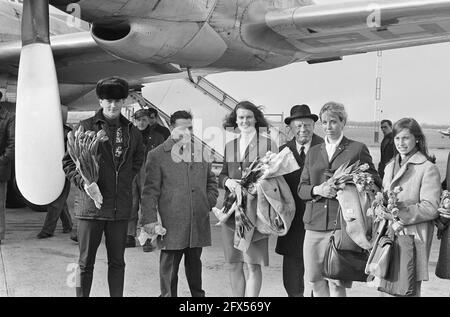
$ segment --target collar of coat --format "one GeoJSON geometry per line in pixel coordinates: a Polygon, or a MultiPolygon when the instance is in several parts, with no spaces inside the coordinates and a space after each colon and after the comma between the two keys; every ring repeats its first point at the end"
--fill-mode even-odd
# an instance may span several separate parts
{"type": "MultiPolygon", "coordinates": [[[[179,143],[174,141],[176,140],[174,140],[170,137],[165,141],[164,141],[163,145],[164,151],[169,152],[171,151],[175,144],[179,143]]],[[[190,144],[192,145],[192,141],[190,144]]]]}
{"type": "MultiPolygon", "coordinates": [[[[311,142],[310,149],[315,145],[323,143],[324,141],[321,137],[315,134],[313,134],[311,142]]],[[[295,137],[286,143],[286,146],[290,148],[292,150],[290,151],[297,152],[298,154],[296,138],[295,137]]]]}
{"type": "MultiPolygon", "coordinates": [[[[403,166],[410,164],[415,164],[417,165],[425,163],[427,160],[427,159],[424,154],[419,151],[418,151],[412,155],[405,163],[403,166]]],[[[398,158],[398,154],[396,157],[396,161],[398,158]]]]}
{"type": "MultiPolygon", "coordinates": [[[[298,164],[299,163],[300,165],[301,160],[300,155],[298,152],[296,139],[295,137],[286,143],[286,145],[292,152],[298,164]]],[[[310,149],[315,145],[323,143],[324,141],[321,137],[315,134],[313,134],[311,142],[310,149]]]]}
{"type": "MultiPolygon", "coordinates": [[[[414,165],[419,165],[424,164],[427,160],[427,159],[424,154],[423,154],[419,151],[416,152],[416,153],[411,156],[407,162],[403,165],[401,167],[395,175],[393,175],[395,162],[398,161],[398,153],[394,158],[389,164],[389,172],[391,173],[392,177],[390,183],[390,187],[392,188],[394,187],[394,183],[403,176],[403,175],[407,170],[409,165],[413,164],[414,165]]],[[[385,176],[386,174],[386,169],[385,171],[385,176]]]]}
{"type": "Polygon", "coordinates": [[[330,159],[329,160],[328,155],[326,149],[326,144],[324,141],[321,145],[321,151],[324,158],[326,162],[328,162],[331,164],[334,160],[346,147],[350,142],[350,140],[344,136],[343,137],[341,141],[338,146],[337,146],[332,158],[330,159]]]}
{"type": "MultiPolygon", "coordinates": [[[[96,124],[100,123],[102,124],[106,124],[106,122],[105,118],[103,114],[103,109],[99,109],[95,114],[93,118],[93,122],[96,124]]],[[[125,126],[129,126],[133,124],[128,120],[121,114],[120,113],[119,119],[120,123],[125,126]]]]}
{"type": "Polygon", "coordinates": [[[169,152],[170,152],[175,144],[175,141],[170,137],[163,143],[164,151],[169,152]]]}

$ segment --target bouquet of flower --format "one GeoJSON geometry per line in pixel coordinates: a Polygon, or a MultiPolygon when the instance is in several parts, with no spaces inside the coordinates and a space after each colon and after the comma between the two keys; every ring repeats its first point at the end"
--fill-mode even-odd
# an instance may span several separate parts
{"type": "Polygon", "coordinates": [[[438,229],[437,234],[438,239],[441,239],[445,230],[447,230],[450,220],[450,193],[448,190],[444,190],[441,195],[441,198],[440,203],[438,209],[439,215],[440,217],[435,220],[435,223],[438,229]]]}
{"type": "MultiPolygon", "coordinates": [[[[218,219],[220,224],[227,220],[232,213],[235,213],[236,232],[239,238],[244,238],[246,232],[250,231],[256,226],[249,218],[247,214],[247,204],[249,195],[256,196],[257,191],[257,187],[263,179],[280,176],[293,171],[299,168],[289,148],[285,148],[284,150],[277,154],[268,151],[263,158],[257,158],[242,172],[242,176],[238,186],[235,192],[231,192],[225,200],[222,209],[214,208],[212,209],[218,219]]],[[[270,225],[281,230],[284,225],[282,220],[279,214],[273,212],[268,218],[270,225]]]]}
{"type": "Polygon", "coordinates": [[[396,231],[400,231],[403,226],[399,221],[398,214],[399,210],[398,205],[398,194],[403,190],[399,185],[392,190],[382,192],[378,192],[375,196],[375,198],[367,212],[367,215],[374,218],[374,223],[376,223],[383,219],[388,218],[393,220],[392,228],[396,231]]]}
{"type": "MultiPolygon", "coordinates": [[[[360,161],[356,161],[355,163],[349,166],[349,162],[339,167],[327,181],[328,185],[336,190],[337,194],[336,198],[338,201],[342,211],[342,216],[344,220],[345,231],[352,240],[360,247],[364,249],[370,248],[370,243],[368,239],[371,229],[371,220],[366,216],[366,211],[372,199],[375,186],[373,176],[366,171],[370,168],[368,164],[360,164],[360,161]]],[[[314,200],[315,202],[322,197],[317,197],[314,200]]]]}
{"type": "Polygon", "coordinates": [[[100,208],[102,202],[102,198],[100,192],[96,183],[99,176],[99,155],[97,155],[98,144],[108,140],[105,130],[101,130],[96,133],[93,131],[84,131],[84,128],[80,125],[76,132],[70,131],[68,134],[68,152],[75,164],[78,172],[83,179],[85,184],[85,189],[88,194],[94,201],[97,207],[100,208]]]}
{"type": "Polygon", "coordinates": [[[162,248],[162,240],[164,235],[166,235],[167,231],[162,225],[161,219],[159,213],[157,215],[157,222],[155,223],[146,225],[141,228],[139,236],[137,238],[141,246],[142,246],[150,239],[151,251],[162,248]]]}
{"type": "MultiPolygon", "coordinates": [[[[328,186],[329,185],[337,191],[341,191],[348,185],[355,185],[358,191],[362,193],[365,192],[370,192],[374,191],[374,181],[373,177],[370,173],[366,172],[369,168],[369,166],[367,163],[359,165],[359,160],[353,164],[349,166],[349,162],[346,163],[340,166],[334,173],[327,181],[328,186]]],[[[316,202],[322,197],[317,197],[312,201],[316,202]]]]}
{"type": "Polygon", "coordinates": [[[349,162],[341,166],[336,170],[331,178],[327,180],[328,184],[337,190],[344,189],[346,184],[355,184],[359,192],[368,191],[372,190],[374,185],[374,181],[372,175],[366,172],[369,168],[369,166],[367,163],[360,165],[358,161],[348,167],[349,162]]]}
{"type": "Polygon", "coordinates": [[[448,190],[444,190],[442,193],[440,202],[438,210],[440,214],[441,217],[448,219],[450,219],[450,193],[448,190]]]}
{"type": "MultiPolygon", "coordinates": [[[[227,219],[230,214],[235,213],[236,232],[239,238],[243,238],[247,232],[254,228],[255,226],[246,214],[247,208],[247,199],[248,195],[255,195],[256,191],[256,184],[264,177],[267,161],[256,158],[249,167],[248,167],[243,171],[241,180],[239,182],[240,186],[225,199],[223,208],[216,214],[221,222],[227,219]]],[[[266,156],[270,155],[272,153],[268,152],[266,156]]]]}

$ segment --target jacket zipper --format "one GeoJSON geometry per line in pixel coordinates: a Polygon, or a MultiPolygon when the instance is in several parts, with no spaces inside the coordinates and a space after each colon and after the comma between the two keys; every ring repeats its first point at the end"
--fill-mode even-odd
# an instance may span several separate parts
{"type": "Polygon", "coordinates": [[[120,169],[123,165],[125,161],[125,158],[129,148],[130,144],[131,135],[130,134],[131,130],[129,125],[127,126],[128,130],[128,140],[127,147],[122,158],[122,162],[119,165],[117,169],[116,170],[116,166],[114,162],[115,158],[113,147],[113,143],[111,141],[111,150],[113,163],[115,170],[116,177],[115,180],[115,189],[114,208],[114,220],[116,220],[117,216],[117,203],[118,183],[118,178],[120,169]]]}
{"type": "Polygon", "coordinates": [[[127,147],[122,158],[122,162],[119,165],[117,170],[116,171],[116,176],[115,195],[115,218],[114,216],[115,220],[117,216],[117,200],[118,182],[118,178],[119,172],[124,163],[126,159],[126,156],[128,152],[130,145],[131,136],[131,132],[130,125],[127,126],[128,132],[128,136],[127,147]]]}

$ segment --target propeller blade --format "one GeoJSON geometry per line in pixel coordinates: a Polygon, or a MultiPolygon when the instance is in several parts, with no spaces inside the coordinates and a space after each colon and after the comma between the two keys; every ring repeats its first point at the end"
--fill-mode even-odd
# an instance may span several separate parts
{"type": "Polygon", "coordinates": [[[20,58],[17,90],[15,142],[15,168],[17,184],[23,196],[32,203],[39,205],[44,205],[52,202],[61,194],[65,181],[65,177],[62,167],[62,158],[64,154],[63,126],[59,92],[54,61],[49,39],[49,7],[48,0],[23,0],[22,29],[22,49],[20,58]]]}

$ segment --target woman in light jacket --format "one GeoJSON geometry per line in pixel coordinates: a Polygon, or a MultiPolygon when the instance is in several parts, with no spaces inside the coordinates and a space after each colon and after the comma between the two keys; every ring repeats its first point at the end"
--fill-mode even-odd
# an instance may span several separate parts
{"type": "MultiPolygon", "coordinates": [[[[233,132],[238,129],[239,137],[227,143],[225,147],[223,168],[219,176],[219,186],[226,189],[225,199],[235,190],[244,170],[258,157],[263,158],[268,151],[277,152],[277,145],[271,140],[261,134],[268,129],[268,123],[260,109],[250,102],[244,101],[237,104],[236,108],[225,118],[224,128],[233,132]]],[[[229,266],[232,292],[234,297],[258,297],[261,288],[262,278],[261,265],[268,266],[268,235],[261,234],[255,229],[251,243],[247,251],[243,252],[234,247],[235,227],[234,213],[222,227],[222,236],[225,258],[229,266]],[[248,276],[244,276],[244,262],[248,270],[248,276]]]]}
{"type": "Polygon", "coordinates": [[[414,235],[414,243],[416,251],[416,296],[420,296],[421,282],[429,279],[428,264],[433,236],[434,226],[434,221],[438,216],[438,207],[441,191],[441,186],[439,170],[435,164],[435,157],[429,155],[427,148],[425,137],[417,121],[411,118],[403,118],[394,124],[394,142],[398,153],[386,166],[383,182],[384,190],[392,190],[399,185],[403,189],[398,195],[399,203],[398,222],[405,231],[400,231],[407,235],[414,235]]]}

